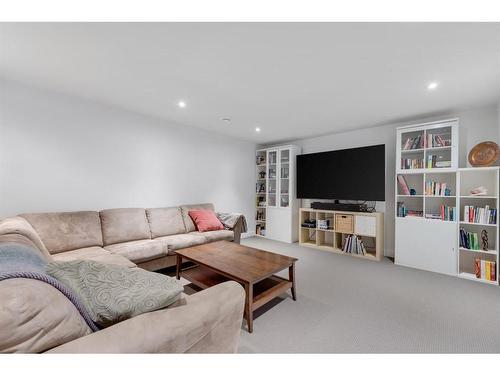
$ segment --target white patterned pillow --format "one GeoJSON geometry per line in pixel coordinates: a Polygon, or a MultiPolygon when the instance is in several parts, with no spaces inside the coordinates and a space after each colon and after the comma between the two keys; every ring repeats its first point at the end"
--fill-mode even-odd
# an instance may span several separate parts
{"type": "Polygon", "coordinates": [[[52,262],[46,265],[46,272],[74,291],[79,297],[94,321],[100,326],[105,327],[138,315],[163,308],[173,303],[179,298],[183,288],[179,281],[171,277],[137,268],[130,268],[88,260],[77,260],[65,262],[52,262]]]}

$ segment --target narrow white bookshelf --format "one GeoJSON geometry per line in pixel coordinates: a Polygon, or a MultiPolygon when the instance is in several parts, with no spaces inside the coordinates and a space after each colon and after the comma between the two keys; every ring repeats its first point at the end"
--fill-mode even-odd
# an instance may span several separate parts
{"type": "Polygon", "coordinates": [[[284,145],[274,147],[256,150],[256,188],[255,235],[288,242],[293,242],[297,240],[297,236],[298,210],[299,206],[298,201],[295,197],[295,159],[300,150],[296,145],[284,145]]]}
{"type": "MultiPolygon", "coordinates": [[[[457,172],[457,178],[460,188],[457,204],[460,212],[460,220],[458,225],[457,240],[459,244],[458,259],[458,273],[459,277],[489,284],[498,285],[499,257],[499,240],[498,217],[492,218],[491,211],[496,209],[497,217],[499,208],[499,186],[500,182],[499,167],[484,167],[482,168],[459,168],[457,172]],[[494,262],[495,280],[488,280],[488,272],[482,267],[481,262],[494,262]],[[472,195],[471,190],[482,185],[486,191],[481,195],[472,195]],[[474,215],[481,209],[484,213],[480,220],[475,219],[474,215]],[[467,241],[471,236],[475,236],[473,241],[467,241]],[[487,241],[487,245],[483,244],[483,238],[487,241]],[[472,207],[474,207],[474,213],[470,213],[472,207]]],[[[484,266],[488,267],[489,263],[484,266]]]]}

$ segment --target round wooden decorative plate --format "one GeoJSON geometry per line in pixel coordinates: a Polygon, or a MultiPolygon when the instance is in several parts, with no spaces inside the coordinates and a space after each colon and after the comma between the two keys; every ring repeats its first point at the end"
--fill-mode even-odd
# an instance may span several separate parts
{"type": "Polygon", "coordinates": [[[482,167],[494,165],[500,155],[500,151],[498,146],[495,142],[487,141],[478,144],[471,149],[468,156],[468,160],[471,165],[475,167],[482,167]]]}

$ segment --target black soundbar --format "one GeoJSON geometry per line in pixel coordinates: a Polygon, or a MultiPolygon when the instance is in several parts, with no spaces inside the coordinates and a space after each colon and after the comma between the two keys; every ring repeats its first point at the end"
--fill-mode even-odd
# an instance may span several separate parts
{"type": "Polygon", "coordinates": [[[368,211],[367,205],[365,204],[341,203],[318,202],[317,202],[311,202],[311,208],[315,209],[328,210],[343,211],[366,212],[368,211]]]}

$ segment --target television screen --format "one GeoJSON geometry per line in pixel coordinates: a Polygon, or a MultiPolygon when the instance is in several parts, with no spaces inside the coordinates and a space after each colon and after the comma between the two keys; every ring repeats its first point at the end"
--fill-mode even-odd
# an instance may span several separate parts
{"type": "Polygon", "coordinates": [[[351,200],[385,201],[385,145],[371,146],[300,155],[297,156],[297,199],[328,199],[351,200]]]}

